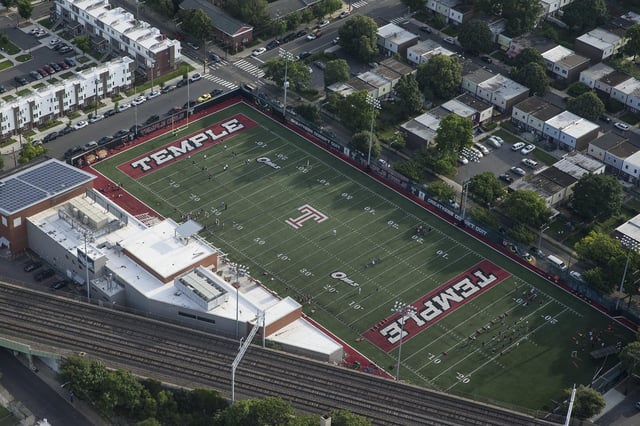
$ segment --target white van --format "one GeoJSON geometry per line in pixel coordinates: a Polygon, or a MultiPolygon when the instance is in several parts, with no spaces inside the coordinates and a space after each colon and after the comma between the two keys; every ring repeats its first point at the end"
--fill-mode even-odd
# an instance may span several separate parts
{"type": "Polygon", "coordinates": [[[548,257],[547,255],[547,259],[553,266],[562,271],[566,271],[568,268],[566,264],[559,258],[553,255],[549,255],[548,257]]]}

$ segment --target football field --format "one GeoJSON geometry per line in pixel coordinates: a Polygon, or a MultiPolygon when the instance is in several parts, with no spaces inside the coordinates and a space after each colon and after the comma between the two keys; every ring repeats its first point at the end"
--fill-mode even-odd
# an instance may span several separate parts
{"type": "Polygon", "coordinates": [[[421,207],[246,105],[237,104],[193,123],[179,134],[168,133],[94,164],[95,169],[126,189],[160,214],[180,222],[189,217],[207,227],[201,234],[233,261],[247,266],[250,274],[281,295],[290,295],[302,303],[306,313],[393,375],[400,349],[402,356],[400,380],[478,399],[498,401],[541,410],[575,383],[589,384],[595,373],[616,363],[615,357],[593,360],[589,352],[632,339],[632,333],[590,307],[430,213],[421,207]]]}

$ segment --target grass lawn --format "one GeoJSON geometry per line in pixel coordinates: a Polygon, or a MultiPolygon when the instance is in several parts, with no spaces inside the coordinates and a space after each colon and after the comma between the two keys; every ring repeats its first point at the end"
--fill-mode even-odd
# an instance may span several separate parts
{"type": "Polygon", "coordinates": [[[623,114],[620,117],[621,120],[631,125],[635,125],[639,123],[640,121],[640,114],[627,111],[623,114]]]}
{"type": "Polygon", "coordinates": [[[20,52],[20,49],[15,45],[9,41],[9,42],[4,43],[0,44],[0,48],[4,48],[3,52],[9,55],[14,55],[20,52]]]}
{"type": "Polygon", "coordinates": [[[502,129],[500,129],[492,133],[502,138],[506,142],[510,144],[514,144],[518,142],[523,142],[523,140],[509,132],[506,131],[502,129]]]}
{"type": "Polygon", "coordinates": [[[32,91],[28,89],[23,89],[17,92],[18,97],[19,96],[24,96],[28,95],[32,93],[32,91]]]}
{"type": "Polygon", "coordinates": [[[557,158],[541,149],[537,149],[533,151],[533,154],[537,160],[542,162],[547,165],[551,165],[558,161],[558,159],[557,158]]]}
{"type": "MultiPolygon", "coordinates": [[[[588,354],[595,348],[632,340],[634,335],[585,303],[494,251],[410,201],[246,105],[237,104],[193,123],[177,137],[169,133],[94,164],[95,169],[111,178],[166,217],[182,222],[182,215],[190,215],[207,228],[200,235],[229,256],[231,260],[249,266],[250,273],[282,296],[290,296],[302,302],[304,311],[382,367],[393,373],[398,353],[401,317],[391,311],[397,301],[412,305],[418,313],[404,319],[401,376],[407,382],[485,400],[499,401],[533,409],[542,409],[574,383],[590,383],[594,372],[603,365],[603,359],[593,360],[588,354]],[[232,118],[240,119],[246,128],[217,144],[206,142],[202,149],[133,178],[126,170],[134,159],[232,118]],[[468,303],[452,288],[467,289],[468,303]],[[595,339],[585,337],[590,331],[595,339]]],[[[612,356],[604,362],[605,370],[618,361],[612,356]]],[[[513,135],[497,133],[508,141],[513,135]]]]}
{"type": "Polygon", "coordinates": [[[13,64],[11,61],[7,60],[0,62],[0,70],[3,70],[11,67],[13,64]]]}
{"type": "Polygon", "coordinates": [[[13,426],[17,424],[18,420],[4,407],[0,406],[0,426],[13,426]]]}
{"type": "Polygon", "coordinates": [[[16,60],[20,62],[24,62],[28,61],[32,59],[32,55],[28,54],[24,54],[16,57],[16,60]]]}

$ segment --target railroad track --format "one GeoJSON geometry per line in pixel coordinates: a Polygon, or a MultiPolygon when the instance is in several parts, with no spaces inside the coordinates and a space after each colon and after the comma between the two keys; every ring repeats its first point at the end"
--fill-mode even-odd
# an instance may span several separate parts
{"type": "MultiPolygon", "coordinates": [[[[5,337],[44,348],[66,356],[84,351],[89,357],[102,360],[109,366],[126,369],[138,374],[189,387],[213,387],[225,393],[231,386],[231,364],[238,350],[238,343],[234,340],[64,298],[0,282],[0,329],[5,337]]],[[[304,412],[321,413],[342,407],[371,419],[374,424],[395,425],[417,424],[430,425],[546,425],[550,423],[518,413],[433,391],[259,347],[251,346],[236,373],[236,394],[248,397],[279,396],[304,412]]]]}

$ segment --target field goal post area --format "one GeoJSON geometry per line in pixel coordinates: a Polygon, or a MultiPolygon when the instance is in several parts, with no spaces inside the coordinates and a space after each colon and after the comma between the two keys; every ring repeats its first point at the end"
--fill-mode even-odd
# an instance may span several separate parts
{"type": "Polygon", "coordinates": [[[176,135],[179,133],[180,133],[189,128],[189,124],[185,124],[183,125],[178,127],[171,130],[171,134],[175,136],[176,135]]]}

